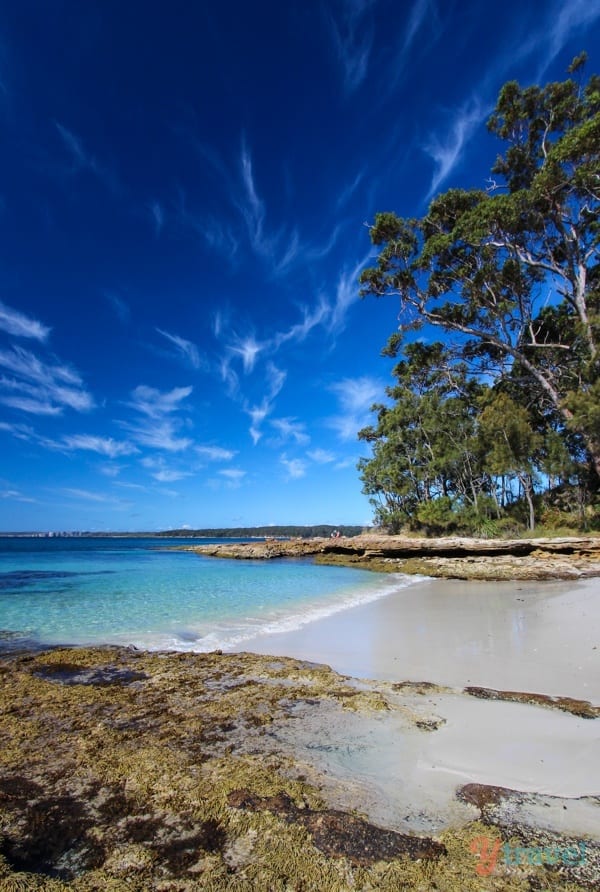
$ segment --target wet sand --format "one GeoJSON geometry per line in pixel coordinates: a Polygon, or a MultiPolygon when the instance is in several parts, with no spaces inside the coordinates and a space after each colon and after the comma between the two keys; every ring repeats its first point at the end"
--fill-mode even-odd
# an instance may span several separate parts
{"type": "Polygon", "coordinates": [[[575,698],[600,705],[600,579],[577,582],[492,582],[425,579],[381,599],[307,625],[296,631],[262,636],[245,643],[246,650],[264,654],[279,654],[325,664],[350,677],[388,683],[387,696],[396,688],[388,682],[431,682],[410,695],[410,686],[403,687],[398,711],[369,717],[307,709],[296,724],[271,730],[278,746],[295,754],[330,780],[332,798],[339,807],[359,807],[376,823],[419,832],[432,831],[473,818],[473,809],[456,799],[459,786],[472,783],[503,787],[526,794],[511,802],[511,819],[529,827],[598,837],[600,723],[533,704],[474,699],[461,691],[466,685],[575,698]],[[407,709],[433,731],[425,735],[405,718],[407,709]]]}
{"type": "Polygon", "coordinates": [[[341,673],[355,677],[397,681],[426,681],[453,687],[473,685],[578,698],[600,704],[600,578],[572,582],[492,582],[449,580],[423,580],[376,601],[309,624],[295,631],[260,636],[245,642],[242,649],[264,654],[280,654],[327,664],[341,673]]]}

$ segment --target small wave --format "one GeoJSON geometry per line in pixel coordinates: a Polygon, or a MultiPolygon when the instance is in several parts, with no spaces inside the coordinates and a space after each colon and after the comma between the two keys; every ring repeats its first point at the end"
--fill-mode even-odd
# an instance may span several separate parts
{"type": "Polygon", "coordinates": [[[322,620],[349,609],[379,600],[425,579],[424,576],[397,574],[390,574],[383,585],[376,586],[370,585],[365,589],[348,593],[345,597],[317,605],[313,604],[302,612],[294,613],[268,620],[248,618],[238,625],[231,623],[206,628],[205,632],[190,629],[178,630],[168,633],[150,635],[146,638],[127,642],[135,646],[149,650],[172,650],[184,652],[199,652],[204,653],[216,650],[232,650],[257,637],[295,631],[308,624],[322,620]]]}

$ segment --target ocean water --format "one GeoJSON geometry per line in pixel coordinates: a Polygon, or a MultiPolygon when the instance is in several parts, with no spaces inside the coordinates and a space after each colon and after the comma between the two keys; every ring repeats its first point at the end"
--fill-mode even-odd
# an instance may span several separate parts
{"type": "Polygon", "coordinates": [[[106,643],[134,645],[140,648],[206,651],[237,646],[259,634],[291,630],[349,607],[377,599],[412,582],[414,578],[339,567],[316,566],[308,559],[289,559],[278,561],[237,561],[204,557],[188,552],[172,551],[169,547],[217,540],[162,540],[154,538],[22,538],[0,537],[0,650],[47,644],[85,644],[106,643]]]}

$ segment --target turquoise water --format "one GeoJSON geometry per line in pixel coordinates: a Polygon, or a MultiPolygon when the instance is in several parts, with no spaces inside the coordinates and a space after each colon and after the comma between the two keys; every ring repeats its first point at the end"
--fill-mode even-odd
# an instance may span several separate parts
{"type": "Polygon", "coordinates": [[[231,561],[168,550],[168,546],[217,540],[171,540],[102,538],[0,538],[0,650],[35,644],[77,644],[100,643],[132,644],[140,648],[205,651],[236,646],[259,634],[290,630],[354,605],[377,599],[410,582],[408,577],[374,573],[341,567],[316,566],[306,559],[274,561],[231,561]]]}

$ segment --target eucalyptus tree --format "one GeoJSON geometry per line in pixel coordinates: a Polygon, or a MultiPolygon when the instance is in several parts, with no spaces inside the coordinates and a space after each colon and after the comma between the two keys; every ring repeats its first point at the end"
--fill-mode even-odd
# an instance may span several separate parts
{"type": "Polygon", "coordinates": [[[359,438],[372,444],[372,457],[362,459],[359,463],[364,492],[370,496],[377,523],[395,531],[404,526],[418,526],[437,531],[449,530],[459,525],[461,514],[467,508],[477,515],[483,497],[491,487],[482,465],[477,426],[478,402],[484,387],[468,377],[465,366],[454,362],[451,353],[441,343],[425,344],[417,342],[405,346],[404,357],[394,368],[395,384],[386,390],[392,403],[375,406],[377,422],[359,432],[359,438]]]}
{"type": "Polygon", "coordinates": [[[399,328],[390,341],[386,352],[395,356],[402,350],[407,331],[429,325],[442,330],[452,341],[458,356],[468,362],[472,372],[497,380],[518,372],[525,388],[539,395],[540,407],[558,418],[562,436],[571,432],[583,446],[598,483],[600,476],[600,228],[598,218],[600,191],[600,77],[593,75],[584,83],[580,81],[584,53],[570,67],[571,78],[543,86],[523,87],[513,80],[503,87],[487,127],[505,144],[493,167],[491,184],[486,189],[451,189],[433,200],[423,218],[403,218],[391,212],[378,213],[370,230],[371,241],[380,249],[376,265],[361,273],[361,295],[396,295],[400,303],[399,328]]]}

